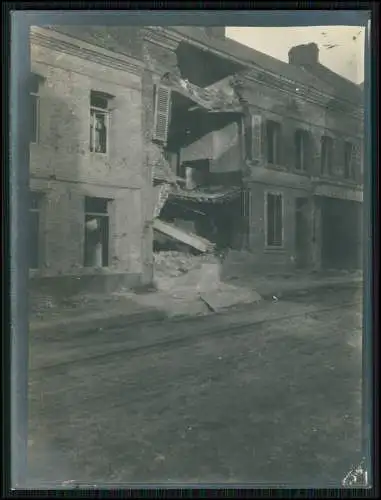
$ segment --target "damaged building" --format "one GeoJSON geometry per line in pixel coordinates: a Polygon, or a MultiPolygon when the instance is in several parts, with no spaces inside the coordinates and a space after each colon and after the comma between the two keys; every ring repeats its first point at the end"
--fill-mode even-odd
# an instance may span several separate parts
{"type": "Polygon", "coordinates": [[[259,271],[290,271],[296,268],[313,269],[356,269],[362,267],[362,224],[363,168],[362,153],[363,127],[363,94],[359,87],[320,64],[318,47],[314,43],[295,47],[289,51],[289,63],[282,62],[225,38],[223,27],[210,32],[205,28],[176,27],[156,30],[148,45],[148,58],[155,68],[153,149],[157,150],[153,176],[157,201],[153,226],[155,230],[158,249],[169,243],[162,234],[173,240],[189,243],[189,238],[194,238],[194,248],[206,252],[208,240],[214,248],[244,250],[249,251],[259,271]],[[196,235],[203,239],[197,248],[196,235]],[[154,45],[161,42],[159,53],[154,45]]]}
{"type": "Polygon", "coordinates": [[[277,60],[225,37],[225,27],[108,27],[58,26],[31,29],[31,95],[32,106],[30,160],[30,269],[34,284],[43,284],[53,277],[65,281],[73,292],[90,285],[110,288],[152,283],[154,271],[153,250],[174,249],[197,254],[234,250],[250,252],[258,272],[291,270],[299,267],[308,269],[361,267],[363,167],[361,150],[363,130],[363,96],[361,88],[330,71],[319,63],[319,50],[314,44],[292,48],[288,64],[277,60]]]}
{"type": "Polygon", "coordinates": [[[146,209],[146,201],[151,193],[151,180],[144,167],[142,85],[144,66],[138,30],[132,28],[128,30],[117,28],[72,26],[32,27],[30,34],[31,69],[30,86],[31,110],[30,119],[30,197],[29,204],[30,226],[29,264],[32,290],[70,295],[84,290],[105,291],[121,286],[134,286],[151,278],[151,267],[145,263],[145,255],[152,253],[152,243],[146,228],[151,216],[146,209]]]}

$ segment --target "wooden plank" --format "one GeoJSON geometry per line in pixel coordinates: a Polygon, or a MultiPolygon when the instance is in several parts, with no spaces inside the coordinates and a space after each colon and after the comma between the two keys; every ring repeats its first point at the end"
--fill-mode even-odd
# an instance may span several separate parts
{"type": "Polygon", "coordinates": [[[153,228],[158,231],[170,237],[194,248],[204,253],[212,250],[214,246],[211,242],[192,233],[189,233],[171,224],[163,222],[159,219],[155,219],[153,223],[153,228]]]}

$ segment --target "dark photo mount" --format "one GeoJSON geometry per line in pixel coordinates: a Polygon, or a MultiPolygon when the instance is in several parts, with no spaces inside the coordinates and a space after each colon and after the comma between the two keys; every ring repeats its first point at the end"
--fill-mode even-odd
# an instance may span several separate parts
{"type": "Polygon", "coordinates": [[[10,211],[13,215],[10,233],[11,329],[8,341],[14,374],[11,380],[10,447],[12,472],[6,483],[17,490],[56,488],[79,491],[109,488],[223,488],[334,489],[369,491],[375,486],[371,412],[374,384],[371,380],[374,349],[371,295],[373,215],[372,129],[369,45],[368,11],[337,11],[245,12],[203,11],[203,26],[196,12],[169,12],[147,12],[147,22],[135,12],[89,11],[16,12],[12,45],[11,98],[10,211]],[[350,68],[360,63],[357,46],[365,41],[365,74],[357,80],[350,68]],[[266,49],[260,42],[260,27],[270,31],[266,49]],[[310,34],[298,38],[290,31],[303,25],[310,34]],[[232,25],[253,32],[246,42],[232,25]],[[348,34],[339,40],[333,29],[348,26],[348,34]],[[285,30],[278,48],[274,42],[276,29],[285,30]]]}

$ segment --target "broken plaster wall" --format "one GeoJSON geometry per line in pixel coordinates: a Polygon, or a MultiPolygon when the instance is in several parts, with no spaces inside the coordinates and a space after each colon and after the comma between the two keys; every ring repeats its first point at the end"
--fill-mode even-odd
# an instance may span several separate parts
{"type": "Polygon", "coordinates": [[[149,35],[144,41],[142,52],[145,64],[145,68],[142,80],[142,98],[143,106],[142,113],[144,160],[143,170],[146,181],[146,187],[143,199],[144,227],[144,233],[142,241],[142,253],[145,266],[144,265],[143,284],[149,284],[153,281],[154,267],[153,256],[154,234],[152,226],[153,221],[155,200],[154,185],[154,179],[162,181],[167,180],[167,172],[157,166],[162,164],[164,155],[164,145],[152,142],[152,137],[154,118],[154,86],[158,84],[162,76],[169,71],[179,76],[176,53],[175,54],[176,45],[162,46],[149,40],[149,35]]]}
{"type": "Polygon", "coordinates": [[[43,83],[40,88],[39,143],[30,145],[30,188],[44,194],[41,209],[41,258],[40,269],[32,272],[32,278],[96,275],[106,277],[112,275],[125,276],[125,284],[140,281],[144,266],[141,243],[144,225],[143,202],[147,180],[142,171],[143,160],[141,80],[141,70],[138,64],[130,70],[111,69],[81,57],[80,50],[76,56],[32,43],[31,48],[32,71],[43,77],[43,83]],[[84,268],[84,202],[86,196],[108,198],[110,227],[109,264],[107,269],[84,268]],[[107,154],[94,154],[89,151],[89,115],[91,90],[101,91],[113,95],[107,154]]]}

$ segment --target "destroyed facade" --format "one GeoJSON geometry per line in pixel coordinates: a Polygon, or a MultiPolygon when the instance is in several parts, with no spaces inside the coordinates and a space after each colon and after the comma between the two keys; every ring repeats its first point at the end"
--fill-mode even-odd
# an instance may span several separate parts
{"type": "Polygon", "coordinates": [[[148,27],[142,28],[59,26],[31,29],[31,45],[33,122],[30,155],[31,275],[39,284],[57,276],[75,291],[83,288],[128,286],[151,283],[154,277],[153,250],[174,249],[202,253],[232,249],[249,251],[259,272],[269,270],[282,272],[296,269],[362,268],[363,98],[361,88],[320,65],[317,45],[311,44],[292,48],[287,64],[226,38],[224,27],[148,27]]]}

